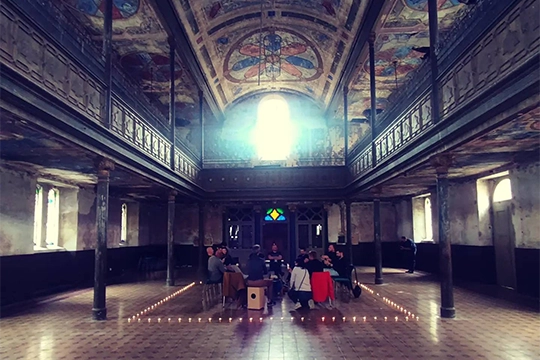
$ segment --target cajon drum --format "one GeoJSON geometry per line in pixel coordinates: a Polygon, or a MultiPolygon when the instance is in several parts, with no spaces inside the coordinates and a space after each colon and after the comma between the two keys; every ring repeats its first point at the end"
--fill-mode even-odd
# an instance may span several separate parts
{"type": "Polygon", "coordinates": [[[259,310],[264,308],[265,302],[265,287],[248,287],[248,291],[247,295],[248,295],[247,305],[248,309],[253,310],[259,310]]]}

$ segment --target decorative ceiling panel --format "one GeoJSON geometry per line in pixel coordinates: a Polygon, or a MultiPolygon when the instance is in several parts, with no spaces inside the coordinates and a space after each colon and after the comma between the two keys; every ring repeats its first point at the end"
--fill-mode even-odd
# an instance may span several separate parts
{"type": "MultiPolygon", "coordinates": [[[[169,56],[169,48],[167,36],[152,7],[144,0],[113,0],[113,45],[119,64],[129,78],[138,84],[147,97],[151,99],[167,118],[168,115],[170,79],[169,56]]],[[[198,109],[198,89],[191,75],[177,57],[175,80],[176,102],[176,124],[188,128],[198,126],[199,122],[198,109]]],[[[53,0],[61,1],[66,4],[73,14],[85,27],[94,41],[100,46],[103,38],[103,16],[105,2],[101,0],[53,0]]],[[[201,151],[188,139],[187,145],[195,151],[201,151]]],[[[181,135],[187,132],[181,131],[181,135]]]]}
{"type": "MultiPolygon", "coordinates": [[[[419,66],[424,60],[425,53],[414,49],[426,51],[429,46],[429,36],[427,0],[393,0],[384,15],[376,31],[375,54],[376,61],[375,65],[377,96],[377,109],[386,109],[389,95],[408,80],[408,75],[419,66]]],[[[349,94],[349,119],[369,117],[370,105],[369,56],[367,51],[363,51],[360,61],[360,71],[352,82],[349,94]]],[[[459,16],[458,12],[464,5],[457,0],[438,0],[439,31],[443,32],[451,27],[454,22],[459,16]]],[[[336,114],[343,114],[342,106],[336,114]]]]}
{"type": "Polygon", "coordinates": [[[357,0],[274,0],[270,1],[216,0],[175,0],[177,15],[183,24],[218,101],[223,108],[244,96],[266,91],[277,91],[300,92],[324,104],[329,100],[361,21],[367,1],[357,0]]]}

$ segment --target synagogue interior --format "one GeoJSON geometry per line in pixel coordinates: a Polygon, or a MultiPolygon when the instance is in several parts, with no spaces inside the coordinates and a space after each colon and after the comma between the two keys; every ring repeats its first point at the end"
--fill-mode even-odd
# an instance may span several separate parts
{"type": "Polygon", "coordinates": [[[540,311],[540,0],[3,0],[0,7],[0,359],[447,359],[539,359],[540,311]]]}

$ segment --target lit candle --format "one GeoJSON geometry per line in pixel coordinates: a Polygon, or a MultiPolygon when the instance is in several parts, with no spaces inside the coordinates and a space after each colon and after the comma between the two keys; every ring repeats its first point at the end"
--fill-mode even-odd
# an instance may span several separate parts
{"type": "Polygon", "coordinates": [[[232,322],[232,318],[229,318],[229,322],[232,322]]]}
{"type": "Polygon", "coordinates": [[[356,320],[356,316],[353,317],[353,322],[357,321],[356,320]]]}
{"type": "Polygon", "coordinates": [[[240,323],[242,320],[242,318],[239,318],[240,323]]]}
{"type": "Polygon", "coordinates": [[[335,321],[335,317],[332,317],[332,321],[335,321]]]}
{"type": "Polygon", "coordinates": [[[385,315],[384,320],[385,321],[387,321],[387,317],[385,315]]]}
{"type": "Polygon", "coordinates": [[[301,321],[303,322],[304,321],[304,317],[301,317],[301,321]]]}
{"type": "Polygon", "coordinates": [[[325,321],[325,317],[323,317],[321,318],[323,322],[325,321]]]}
{"type": "Polygon", "coordinates": [[[222,318],[219,318],[218,321],[221,322],[222,320],[222,318]]]}
{"type": "Polygon", "coordinates": [[[261,323],[263,320],[263,318],[261,317],[259,319],[261,323]]]}
{"type": "Polygon", "coordinates": [[[341,319],[345,322],[346,321],[346,317],[344,317],[341,319]]]}

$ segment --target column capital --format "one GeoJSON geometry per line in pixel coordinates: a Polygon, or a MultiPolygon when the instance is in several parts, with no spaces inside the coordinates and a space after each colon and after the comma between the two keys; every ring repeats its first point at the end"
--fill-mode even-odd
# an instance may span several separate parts
{"type": "Polygon", "coordinates": [[[176,197],[178,193],[176,190],[171,190],[168,194],[168,201],[170,202],[174,202],[176,197]]]}
{"type": "Polygon", "coordinates": [[[289,210],[289,211],[294,212],[296,212],[297,208],[297,204],[289,204],[287,205],[289,210]]]}
{"type": "Polygon", "coordinates": [[[262,206],[260,205],[255,205],[254,204],[253,209],[256,213],[260,213],[262,210],[262,206]]]}
{"type": "Polygon", "coordinates": [[[372,195],[379,200],[380,197],[382,192],[382,187],[378,186],[375,186],[369,190],[372,195]]]}
{"type": "Polygon", "coordinates": [[[95,165],[98,171],[98,175],[108,175],[111,170],[112,172],[115,168],[115,162],[110,159],[103,157],[98,157],[95,161],[95,165]]]}
{"type": "Polygon", "coordinates": [[[437,175],[442,175],[447,174],[449,169],[451,166],[453,162],[453,158],[452,154],[440,154],[434,156],[430,158],[430,162],[433,167],[435,168],[437,175]]]}
{"type": "Polygon", "coordinates": [[[376,38],[376,34],[375,32],[371,32],[369,36],[368,41],[369,45],[374,45],[376,38]]]}

